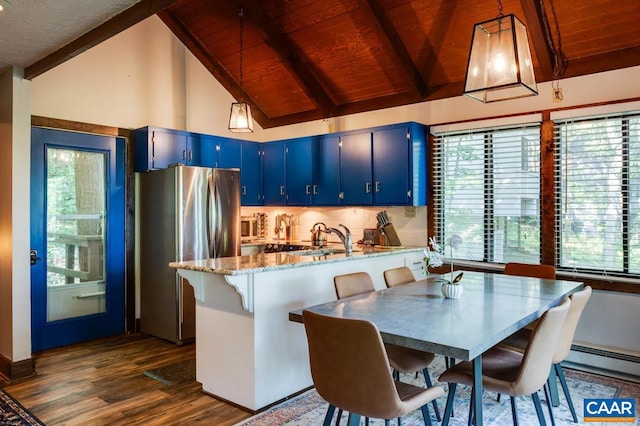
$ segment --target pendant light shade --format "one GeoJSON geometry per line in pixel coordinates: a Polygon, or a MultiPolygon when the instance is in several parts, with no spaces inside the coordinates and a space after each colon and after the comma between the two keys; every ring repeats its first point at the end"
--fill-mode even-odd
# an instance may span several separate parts
{"type": "Polygon", "coordinates": [[[233,132],[253,132],[253,123],[251,114],[250,107],[246,102],[239,102],[235,103],[232,103],[229,124],[229,130],[233,132]]]}
{"type": "Polygon", "coordinates": [[[530,52],[526,28],[518,18],[511,14],[488,21],[479,23],[474,26],[465,82],[464,94],[472,98],[485,103],[534,95],[538,94],[530,52]]]}
{"type": "MultiPolygon", "coordinates": [[[[249,104],[240,99],[240,102],[232,103],[228,129],[232,132],[253,132],[253,122],[249,104]]],[[[240,62],[239,66],[240,76],[240,89],[242,89],[243,83],[243,22],[244,12],[242,7],[239,12],[240,22],[240,62]]]]}

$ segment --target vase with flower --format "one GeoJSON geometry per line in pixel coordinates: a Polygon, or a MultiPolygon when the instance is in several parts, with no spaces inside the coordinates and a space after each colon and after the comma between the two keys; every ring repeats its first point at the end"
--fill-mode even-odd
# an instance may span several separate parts
{"type": "MultiPolygon", "coordinates": [[[[442,294],[446,298],[459,298],[462,294],[463,288],[460,283],[463,273],[461,272],[454,278],[453,259],[453,250],[459,248],[463,240],[459,235],[455,234],[448,239],[448,243],[450,250],[450,272],[443,276],[444,282],[441,287],[442,294]]],[[[444,245],[439,245],[436,241],[434,237],[430,237],[428,246],[424,249],[427,274],[430,268],[437,267],[444,265],[445,253],[444,245]]]]}

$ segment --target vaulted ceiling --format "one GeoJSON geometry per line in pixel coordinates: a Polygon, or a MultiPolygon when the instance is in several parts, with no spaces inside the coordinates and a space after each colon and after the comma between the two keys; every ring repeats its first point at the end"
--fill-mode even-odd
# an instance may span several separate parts
{"type": "MultiPolygon", "coordinates": [[[[57,62],[49,55],[26,69],[27,78],[35,76],[77,52],[155,13],[235,98],[251,103],[254,118],[264,128],[462,95],[473,24],[498,17],[498,3],[493,0],[143,0],[136,5],[95,29],[85,41],[78,39],[59,50],[57,62]],[[243,11],[242,83],[240,69],[240,12],[241,7],[243,11]]],[[[563,78],[640,65],[640,0],[502,0],[504,14],[514,14],[524,22],[528,31],[537,83],[552,81],[557,50],[561,49],[568,61],[563,78]]]]}

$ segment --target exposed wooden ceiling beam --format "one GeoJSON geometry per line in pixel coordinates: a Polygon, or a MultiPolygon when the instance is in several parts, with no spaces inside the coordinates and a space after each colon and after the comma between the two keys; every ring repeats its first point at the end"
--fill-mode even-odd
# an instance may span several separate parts
{"type": "Polygon", "coordinates": [[[242,100],[250,105],[253,119],[264,128],[269,119],[262,109],[257,105],[245,91],[228,72],[224,66],[197,40],[193,38],[190,32],[185,29],[181,22],[177,19],[167,10],[163,10],[157,14],[165,24],[173,33],[202,64],[212,75],[235,99],[242,100]]]}
{"type": "Polygon", "coordinates": [[[256,29],[261,30],[263,34],[262,39],[273,51],[278,57],[284,66],[292,75],[296,80],[307,96],[317,107],[321,112],[323,116],[330,116],[335,105],[330,97],[316,77],[317,73],[304,59],[294,46],[287,35],[282,32],[272,21],[256,0],[237,0],[238,8],[242,7],[245,12],[245,19],[251,22],[256,29]]]}
{"type": "Polygon", "coordinates": [[[175,2],[177,0],[141,0],[141,1],[108,21],[84,34],[66,45],[24,69],[24,78],[30,80],[80,54],[126,29],[151,16],[175,2]]]}
{"type": "Polygon", "coordinates": [[[522,0],[520,2],[524,12],[524,20],[526,24],[530,40],[534,48],[538,62],[538,68],[542,75],[537,76],[537,81],[548,81],[553,79],[554,65],[554,52],[547,40],[547,31],[550,31],[545,11],[539,1],[535,0],[522,0]]]}
{"type": "Polygon", "coordinates": [[[426,94],[426,85],[420,73],[395,28],[387,18],[384,10],[378,0],[359,0],[359,4],[362,11],[367,15],[367,19],[371,22],[385,51],[394,63],[398,71],[401,72],[409,83],[408,92],[412,95],[413,101],[420,101],[426,94]]]}
{"type": "Polygon", "coordinates": [[[572,59],[569,62],[563,78],[567,78],[580,76],[636,66],[640,66],[640,46],[636,46],[605,53],[572,59]]]}

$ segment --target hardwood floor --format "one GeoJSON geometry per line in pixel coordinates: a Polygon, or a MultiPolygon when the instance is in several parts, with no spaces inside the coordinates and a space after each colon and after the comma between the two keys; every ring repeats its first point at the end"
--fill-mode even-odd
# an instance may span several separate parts
{"type": "Polygon", "coordinates": [[[232,425],[251,416],[248,412],[218,400],[202,392],[200,384],[194,381],[169,386],[147,376],[143,372],[184,360],[195,358],[195,344],[180,346],[141,334],[117,336],[45,351],[36,355],[37,376],[4,386],[4,389],[48,426],[89,424],[94,425],[232,425]]]}

